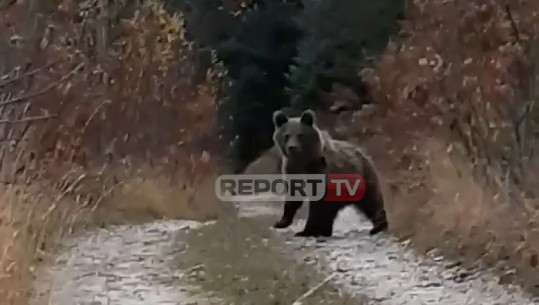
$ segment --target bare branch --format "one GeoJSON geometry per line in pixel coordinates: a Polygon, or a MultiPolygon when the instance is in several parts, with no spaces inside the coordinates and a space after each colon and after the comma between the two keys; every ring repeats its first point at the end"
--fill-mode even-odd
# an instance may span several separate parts
{"type": "Polygon", "coordinates": [[[11,119],[0,120],[0,124],[20,123],[37,121],[44,120],[57,117],[57,115],[44,115],[40,116],[26,117],[25,118],[10,120],[11,119]]]}
{"type": "Polygon", "coordinates": [[[302,301],[311,295],[315,292],[325,284],[334,278],[337,274],[338,273],[333,273],[327,277],[321,282],[315,286],[310,289],[299,298],[293,302],[292,301],[292,305],[301,305],[303,304],[302,301]]]}
{"type": "Polygon", "coordinates": [[[26,135],[30,129],[31,124],[26,124],[19,136],[15,137],[13,137],[9,135],[6,137],[2,139],[0,139],[0,142],[7,141],[12,142],[14,147],[17,147],[18,145],[26,135]]]}
{"type": "Polygon", "coordinates": [[[81,134],[84,134],[90,123],[90,122],[97,114],[102,107],[107,104],[109,104],[112,102],[109,100],[104,100],[94,111],[90,116],[86,122],[81,132],[81,134]]]}
{"type": "Polygon", "coordinates": [[[59,84],[66,80],[73,75],[79,71],[84,65],[85,64],[81,63],[80,64],[68,73],[58,80],[54,82],[42,89],[36,92],[21,96],[4,102],[0,102],[0,106],[8,105],[23,102],[28,99],[38,96],[45,93],[50,90],[51,90],[59,84]]]}
{"type": "Polygon", "coordinates": [[[1,83],[0,84],[0,88],[2,88],[21,79],[25,77],[32,76],[43,70],[48,68],[60,62],[61,60],[62,59],[58,59],[54,61],[43,66],[22,74],[16,77],[7,80],[1,83]]]}
{"type": "Polygon", "coordinates": [[[504,6],[506,14],[511,24],[511,26],[517,42],[519,42],[521,41],[520,34],[518,27],[513,17],[509,4],[505,4],[504,6]]]}

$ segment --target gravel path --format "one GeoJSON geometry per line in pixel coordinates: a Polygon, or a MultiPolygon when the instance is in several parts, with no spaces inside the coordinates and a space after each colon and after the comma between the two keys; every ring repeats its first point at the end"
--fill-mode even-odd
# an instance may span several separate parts
{"type": "MultiPolygon", "coordinates": [[[[393,305],[415,305],[432,304],[455,305],[512,305],[539,304],[539,299],[533,300],[518,287],[500,285],[497,278],[489,273],[477,271],[462,270],[438,256],[420,257],[414,254],[412,250],[384,235],[372,237],[368,235],[370,224],[349,207],[342,211],[336,222],[334,235],[331,239],[321,240],[298,238],[289,238],[288,242],[291,247],[300,248],[308,247],[313,248],[312,257],[324,257],[332,271],[338,273],[336,280],[338,284],[353,293],[365,294],[374,304],[393,305]]],[[[248,217],[269,213],[276,214],[276,220],[282,210],[279,204],[270,206],[259,204],[241,204],[239,214],[248,217]]],[[[297,231],[301,230],[305,219],[297,219],[290,230],[297,231]]],[[[301,211],[304,218],[309,205],[305,204],[301,211]]]]}
{"type": "Polygon", "coordinates": [[[66,241],[65,250],[58,258],[52,267],[42,271],[35,283],[38,296],[34,298],[32,304],[65,305],[69,304],[86,305],[188,305],[223,304],[218,300],[204,296],[194,287],[189,287],[185,285],[180,272],[172,270],[167,264],[169,260],[177,256],[177,252],[185,248],[184,244],[170,243],[179,240],[172,235],[202,225],[191,221],[162,221],[134,226],[117,226],[86,233],[66,241]],[[50,304],[47,299],[50,293],[50,304]]]}
{"type": "MultiPolygon", "coordinates": [[[[193,287],[187,286],[180,271],[171,270],[167,263],[187,247],[173,235],[202,224],[189,221],[162,221],[141,225],[112,227],[89,232],[67,240],[63,251],[52,267],[39,272],[35,288],[39,296],[33,299],[32,305],[44,304],[57,305],[74,304],[91,305],[195,304],[199,305],[224,304],[193,287]],[[50,287],[50,304],[46,297],[50,287]]],[[[497,278],[484,271],[465,272],[438,257],[419,257],[404,245],[382,235],[371,237],[367,234],[370,225],[351,209],[345,209],[337,219],[334,238],[322,240],[287,237],[286,242],[292,248],[312,249],[308,255],[314,259],[322,257],[329,263],[329,272],[338,273],[334,279],[338,285],[353,293],[365,295],[375,304],[390,305],[421,305],[426,304],[457,305],[516,305],[539,304],[539,300],[533,300],[517,287],[499,285],[497,278]]],[[[273,214],[278,218],[282,205],[263,205],[259,204],[241,204],[239,216],[250,217],[273,214]]],[[[305,221],[299,218],[289,230],[299,231],[305,221]]],[[[297,216],[304,216],[307,204],[297,216]]]]}

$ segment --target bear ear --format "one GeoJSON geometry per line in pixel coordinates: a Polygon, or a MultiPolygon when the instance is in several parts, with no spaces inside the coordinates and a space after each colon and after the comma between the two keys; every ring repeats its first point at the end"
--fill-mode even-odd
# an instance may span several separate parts
{"type": "Polygon", "coordinates": [[[288,122],[288,118],[286,114],[281,110],[278,110],[273,113],[273,119],[274,125],[278,128],[288,122]]]}
{"type": "Polygon", "coordinates": [[[303,112],[300,119],[301,122],[310,126],[312,126],[314,125],[316,121],[316,117],[315,112],[310,109],[308,109],[304,111],[303,112]]]}

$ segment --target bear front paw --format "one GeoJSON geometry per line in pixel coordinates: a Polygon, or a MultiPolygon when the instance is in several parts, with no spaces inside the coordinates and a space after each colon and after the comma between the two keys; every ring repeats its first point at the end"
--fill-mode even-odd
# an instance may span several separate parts
{"type": "Polygon", "coordinates": [[[317,235],[312,232],[310,232],[303,230],[305,231],[301,231],[294,234],[294,236],[299,237],[314,237],[317,235]]]}
{"type": "Polygon", "coordinates": [[[370,235],[375,235],[384,232],[388,230],[388,226],[387,222],[385,222],[374,226],[369,232],[370,235]]]}
{"type": "Polygon", "coordinates": [[[333,233],[329,232],[320,232],[312,230],[304,230],[296,233],[295,232],[295,236],[298,237],[331,237],[333,233]]]}
{"type": "Polygon", "coordinates": [[[282,219],[278,221],[273,225],[273,228],[280,229],[289,227],[292,223],[293,222],[285,219],[282,219]]]}

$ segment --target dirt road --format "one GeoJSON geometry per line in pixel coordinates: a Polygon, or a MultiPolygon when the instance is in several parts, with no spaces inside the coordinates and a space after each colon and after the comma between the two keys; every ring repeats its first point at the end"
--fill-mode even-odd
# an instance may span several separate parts
{"type": "MultiPolygon", "coordinates": [[[[122,226],[103,229],[70,239],[66,242],[65,251],[52,266],[41,272],[35,287],[42,292],[52,285],[50,305],[75,304],[87,305],[108,304],[234,304],[234,298],[225,300],[220,290],[236,285],[237,278],[216,283],[213,287],[204,284],[193,286],[193,281],[184,276],[188,272],[171,268],[171,262],[189,253],[205,264],[199,268],[207,268],[206,275],[212,275],[210,268],[228,267],[231,273],[243,274],[250,282],[265,281],[273,270],[286,268],[299,273],[303,272],[307,287],[293,287],[293,281],[299,281],[299,275],[288,277],[290,282],[278,289],[292,289],[282,298],[293,300],[321,281],[306,270],[289,268],[281,257],[279,264],[271,265],[270,261],[279,255],[268,250],[279,246],[270,244],[264,249],[242,256],[242,252],[251,251],[241,248],[242,242],[251,243],[251,248],[267,242],[260,228],[266,228],[268,219],[273,221],[280,211],[281,205],[241,204],[238,214],[244,219],[251,220],[250,224],[242,224],[240,219],[231,230],[221,228],[213,231],[198,245],[194,242],[188,247],[183,236],[196,233],[201,224],[187,221],[165,221],[133,226],[122,226]],[[253,270],[262,260],[267,264],[265,273],[256,275],[253,270]],[[240,237],[234,241],[234,249],[227,248],[234,236],[240,237]],[[252,228],[254,224],[261,224],[259,229],[252,228]],[[235,250],[240,258],[234,257],[235,250]]],[[[335,237],[324,240],[293,238],[293,232],[301,229],[304,220],[298,220],[290,230],[274,232],[268,235],[277,236],[281,244],[298,263],[311,262],[310,268],[318,269],[324,276],[333,274],[332,284],[340,288],[341,292],[330,295],[318,304],[358,304],[351,301],[343,301],[345,294],[361,297],[364,303],[391,305],[439,304],[448,305],[458,304],[511,305],[539,304],[539,300],[533,300],[517,287],[500,285],[497,278],[487,271],[462,270],[439,257],[421,257],[414,254],[412,250],[384,235],[370,237],[367,233],[370,224],[349,209],[343,211],[336,223],[335,237]]],[[[254,283],[249,283],[250,291],[245,291],[254,295],[263,288],[268,289],[266,283],[255,289],[254,283]]],[[[42,299],[36,298],[34,304],[44,304],[42,299]]],[[[315,304],[309,300],[303,304],[315,304]]],[[[254,304],[267,304],[259,301],[254,304]]],[[[261,296],[268,293],[261,291],[261,296]]],[[[202,282],[209,283],[207,278],[202,282]]]]}
{"type": "Polygon", "coordinates": [[[211,298],[206,294],[202,294],[197,288],[186,285],[182,280],[183,272],[169,268],[167,261],[174,257],[176,252],[184,248],[184,244],[171,244],[176,240],[173,235],[202,225],[198,223],[189,221],[161,221],[147,224],[128,226],[117,226],[86,233],[66,241],[64,252],[58,257],[54,265],[41,271],[35,283],[38,296],[34,298],[32,304],[65,305],[69,304],[92,305],[112,305],[161,304],[165,305],[184,304],[197,304],[201,305],[222,304],[217,298],[211,298]]]}

